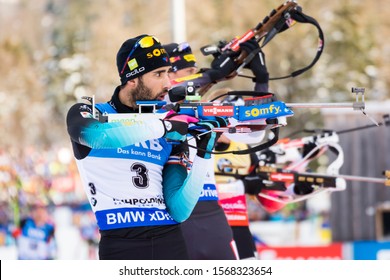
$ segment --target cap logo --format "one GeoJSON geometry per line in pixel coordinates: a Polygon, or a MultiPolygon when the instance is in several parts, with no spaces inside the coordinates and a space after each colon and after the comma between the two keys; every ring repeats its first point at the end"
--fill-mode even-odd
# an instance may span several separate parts
{"type": "Polygon", "coordinates": [[[129,65],[130,70],[133,70],[138,67],[138,64],[136,59],[134,58],[132,59],[128,62],[128,67],[129,65]]]}
{"type": "Polygon", "coordinates": [[[128,78],[141,73],[145,71],[145,67],[141,67],[139,68],[134,70],[126,74],[126,78],[128,78]]]}
{"type": "Polygon", "coordinates": [[[156,56],[156,57],[166,54],[166,52],[164,48],[157,48],[155,49],[151,52],[147,53],[147,57],[148,59],[152,58],[156,56]]]}
{"type": "Polygon", "coordinates": [[[174,57],[170,57],[169,59],[171,63],[173,63],[182,59],[181,58],[180,56],[176,56],[174,57]]]}
{"type": "Polygon", "coordinates": [[[190,61],[196,62],[195,57],[193,54],[187,54],[182,57],[188,62],[192,62],[190,61]]]}

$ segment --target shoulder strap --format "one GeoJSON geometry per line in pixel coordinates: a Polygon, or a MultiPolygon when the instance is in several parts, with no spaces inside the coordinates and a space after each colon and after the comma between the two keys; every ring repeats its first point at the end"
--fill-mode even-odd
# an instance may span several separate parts
{"type": "Polygon", "coordinates": [[[106,114],[108,114],[117,113],[115,109],[107,102],[105,103],[101,103],[95,104],[95,108],[96,108],[98,112],[97,113],[98,120],[101,122],[107,122],[107,118],[106,114]]]}
{"type": "Polygon", "coordinates": [[[98,109],[101,114],[103,114],[108,113],[106,114],[113,113],[117,113],[115,109],[107,102],[105,103],[101,103],[95,104],[95,107],[98,109]]]}

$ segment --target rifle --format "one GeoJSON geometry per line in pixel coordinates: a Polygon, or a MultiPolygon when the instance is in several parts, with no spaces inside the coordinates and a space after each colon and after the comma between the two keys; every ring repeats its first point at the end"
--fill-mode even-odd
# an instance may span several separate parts
{"type": "Polygon", "coordinates": [[[390,169],[383,172],[385,178],[368,177],[360,176],[338,174],[336,175],[329,175],[317,173],[302,172],[298,172],[291,170],[264,166],[259,168],[259,172],[260,176],[263,176],[270,181],[278,183],[294,184],[294,194],[281,193],[279,198],[260,193],[259,196],[273,200],[277,202],[287,202],[291,203],[305,200],[320,192],[325,192],[341,191],[345,190],[346,186],[345,180],[354,181],[367,182],[381,184],[385,186],[390,186],[390,169]]]}
{"type": "MultiPolygon", "coordinates": [[[[268,199],[276,202],[285,204],[299,202],[310,198],[322,192],[327,192],[342,191],[346,189],[346,180],[381,184],[390,188],[390,170],[386,170],[383,172],[384,178],[371,177],[348,175],[339,174],[335,175],[331,175],[312,172],[300,172],[289,169],[277,168],[269,166],[260,166],[256,171],[256,175],[262,179],[263,185],[262,191],[257,196],[268,199]],[[292,185],[293,189],[289,190],[287,186],[292,185]],[[272,195],[267,194],[267,191],[272,191],[272,195]]],[[[215,172],[215,176],[224,176],[233,177],[242,181],[247,175],[242,175],[235,173],[215,172]]]]}
{"type": "Polygon", "coordinates": [[[385,186],[390,186],[390,170],[383,171],[385,178],[368,177],[338,174],[339,175],[329,175],[317,173],[301,172],[297,172],[292,170],[262,166],[259,169],[258,174],[270,182],[289,184],[294,184],[294,193],[278,193],[279,197],[260,193],[259,196],[276,201],[277,202],[291,203],[305,200],[321,192],[325,192],[341,191],[345,190],[346,186],[345,180],[367,182],[382,184],[385,186]]]}
{"type": "MultiPolygon", "coordinates": [[[[157,118],[164,119],[169,111],[173,110],[177,113],[193,116],[201,120],[211,120],[217,117],[227,117],[233,125],[223,128],[213,128],[214,131],[222,133],[250,133],[260,131],[269,130],[275,134],[273,138],[266,142],[245,150],[224,152],[207,151],[216,154],[224,154],[228,153],[239,154],[244,154],[256,152],[263,150],[277,143],[278,139],[279,127],[287,125],[283,118],[294,116],[294,112],[290,108],[294,107],[295,103],[286,103],[274,99],[273,93],[267,93],[248,91],[230,91],[223,95],[244,96],[250,95],[254,97],[244,98],[245,105],[237,105],[232,102],[224,102],[220,103],[210,102],[193,102],[195,96],[191,96],[187,102],[187,94],[194,91],[177,87],[170,91],[171,100],[180,101],[183,103],[168,104],[164,101],[137,101],[136,103],[139,107],[139,112],[132,114],[112,114],[106,113],[99,115],[96,111],[94,97],[83,97],[91,102],[93,107],[93,116],[101,121],[106,121],[110,122],[117,121],[125,122],[130,124],[139,121],[144,107],[151,107],[152,114],[142,114],[142,122],[149,118],[157,118]]],[[[364,99],[364,91],[356,92],[356,102],[352,103],[336,103],[324,104],[323,107],[352,108],[355,110],[359,109],[364,111],[365,104],[360,98],[364,99]]],[[[319,107],[318,102],[313,106],[319,107]]],[[[197,126],[191,128],[197,130],[197,126]]],[[[195,91],[192,95],[196,95],[195,91]]],[[[296,106],[300,107],[300,103],[296,106]]]]}
{"type": "MultiPolygon", "coordinates": [[[[254,38],[259,44],[262,40],[261,49],[267,44],[279,33],[293,26],[296,22],[307,23],[314,25],[318,31],[319,38],[316,55],[311,63],[307,66],[301,69],[295,71],[288,75],[281,77],[270,78],[270,80],[284,79],[290,77],[294,77],[303,73],[312,67],[318,60],[322,53],[324,45],[324,34],[318,22],[313,18],[304,14],[301,7],[294,0],[289,0],[280,5],[278,8],[274,9],[261,21],[253,28],[250,29],[242,35],[234,38],[229,43],[221,42],[217,45],[208,45],[201,48],[202,54],[206,56],[211,54],[215,57],[226,55],[226,56],[235,57],[234,62],[237,68],[232,72],[222,76],[214,69],[202,69],[199,73],[172,81],[174,85],[190,81],[194,82],[199,89],[199,93],[202,94],[209,90],[213,84],[223,80],[230,79],[240,74],[241,70],[250,62],[259,51],[258,49],[250,53],[240,50],[240,44],[254,38]]],[[[227,60],[222,63],[223,65],[227,60]]]]}

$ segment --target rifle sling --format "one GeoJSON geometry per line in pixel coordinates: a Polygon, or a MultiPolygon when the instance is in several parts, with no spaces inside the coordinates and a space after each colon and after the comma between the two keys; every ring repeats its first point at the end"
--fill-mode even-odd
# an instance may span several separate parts
{"type": "Polygon", "coordinates": [[[289,75],[280,77],[272,78],[268,79],[271,80],[276,80],[288,78],[297,76],[305,72],[313,66],[319,59],[323,51],[325,41],[323,32],[320,26],[317,21],[313,18],[305,14],[298,10],[293,10],[291,13],[291,18],[301,23],[308,23],[313,25],[317,28],[319,37],[317,52],[314,58],[311,63],[307,66],[293,72],[289,75]]]}

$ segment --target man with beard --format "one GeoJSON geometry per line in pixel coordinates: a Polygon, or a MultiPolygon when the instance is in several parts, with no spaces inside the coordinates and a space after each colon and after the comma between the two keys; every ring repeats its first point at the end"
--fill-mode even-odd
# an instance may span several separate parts
{"type": "Polygon", "coordinates": [[[98,116],[94,116],[92,106],[79,102],[70,108],[67,117],[67,128],[70,136],[74,154],[86,193],[97,220],[101,236],[99,244],[99,259],[189,259],[180,226],[181,222],[187,219],[194,207],[201,192],[205,174],[201,168],[212,158],[209,152],[213,149],[216,139],[216,133],[211,131],[217,122],[205,122],[189,116],[172,114],[162,120],[154,116],[150,107],[139,107],[136,101],[163,101],[171,85],[168,75],[171,65],[167,54],[156,37],[144,34],[124,42],[118,51],[116,59],[121,85],[116,88],[110,101],[96,105],[98,116]],[[186,157],[186,139],[190,122],[210,132],[197,137],[197,145],[203,148],[197,154],[191,165],[186,157]],[[134,117],[126,122],[107,122],[106,114],[119,114],[126,113],[134,117]]]}

